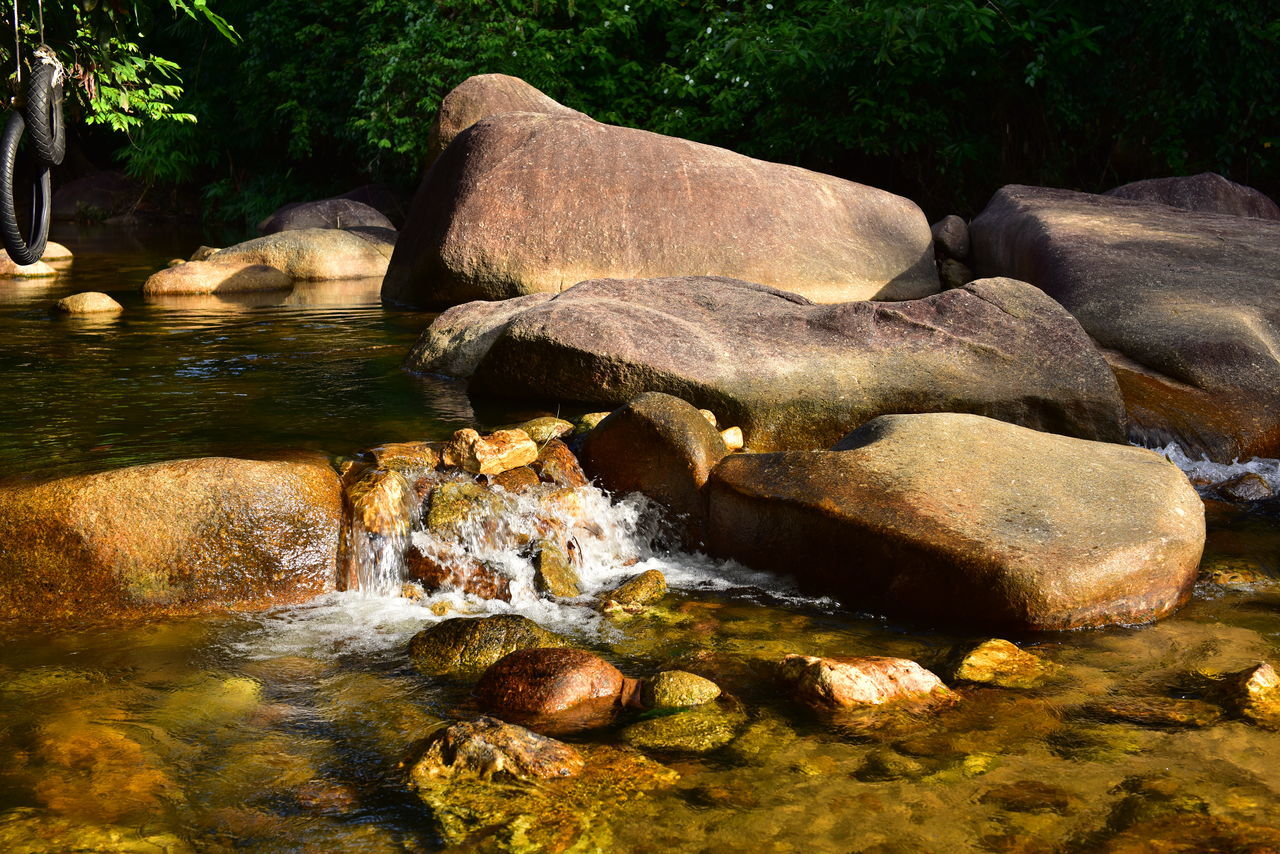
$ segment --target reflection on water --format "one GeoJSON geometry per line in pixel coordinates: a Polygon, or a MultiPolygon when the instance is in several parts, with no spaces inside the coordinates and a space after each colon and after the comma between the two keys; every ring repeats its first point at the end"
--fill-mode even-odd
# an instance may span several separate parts
{"type": "Polygon", "coordinates": [[[138,290],[143,280],[173,257],[185,257],[200,243],[195,235],[80,230],[54,235],[77,255],[65,274],[55,279],[0,281],[0,403],[5,429],[0,432],[0,470],[6,474],[108,467],[185,456],[236,452],[238,448],[304,446],[341,454],[377,442],[442,436],[473,420],[472,410],[458,385],[411,376],[398,369],[405,350],[429,320],[429,315],[383,311],[378,302],[378,280],[300,283],[291,291],[258,294],[172,297],[144,302],[138,290]],[[84,290],[105,291],[124,305],[125,313],[109,317],[51,318],[47,309],[60,297],[84,290]]]}
{"type": "MultiPolygon", "coordinates": [[[[674,788],[633,800],[605,816],[609,851],[811,852],[1275,851],[1280,834],[1280,736],[1223,709],[1221,719],[1198,727],[1107,712],[1190,700],[1213,704],[1205,676],[1280,659],[1280,530],[1274,519],[1216,510],[1202,569],[1223,583],[1202,583],[1190,605],[1159,625],[1021,638],[1060,670],[1036,689],[963,688],[955,707],[928,714],[819,716],[787,701],[770,674],[785,654],[907,656],[948,677],[955,654],[982,640],[862,618],[824,602],[801,599],[761,574],[730,572],[710,562],[651,555],[631,571],[658,565],[678,591],[644,615],[603,617],[583,604],[526,603],[530,613],[639,677],[673,665],[711,677],[741,704],[732,741],[709,754],[653,752],[680,776],[674,788]]],[[[441,848],[427,809],[406,789],[402,762],[413,743],[444,719],[475,714],[467,684],[419,675],[408,665],[405,642],[438,615],[408,600],[351,593],[257,616],[191,619],[7,640],[0,672],[0,850],[24,852],[429,851],[441,848]]],[[[382,311],[368,282],[303,285],[289,293],[141,300],[136,289],[149,273],[197,245],[191,235],[139,246],[131,236],[62,234],[78,255],[70,275],[52,282],[0,283],[1,460],[5,474],[96,467],[266,445],[304,445],[341,453],[379,442],[439,435],[472,418],[458,387],[412,378],[397,366],[426,316],[382,311]],[[45,312],[54,299],[79,290],[105,290],[127,307],[120,318],[53,320],[45,312]]],[[[615,728],[578,738],[617,741],[615,728]]]]}

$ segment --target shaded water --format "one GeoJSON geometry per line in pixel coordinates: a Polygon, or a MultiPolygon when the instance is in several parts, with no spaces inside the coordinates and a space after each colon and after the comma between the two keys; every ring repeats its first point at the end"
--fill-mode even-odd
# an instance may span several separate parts
{"type": "MultiPolygon", "coordinates": [[[[653,753],[681,776],[673,788],[636,799],[600,818],[611,851],[875,852],[1230,850],[1191,839],[1212,820],[1280,829],[1280,736],[1230,714],[1201,728],[1134,722],[1096,708],[1096,701],[1206,699],[1203,676],[1280,658],[1280,528],[1272,518],[1214,511],[1205,566],[1257,579],[1229,586],[1204,583],[1189,606],[1157,625],[1020,639],[1062,670],[1037,689],[965,688],[955,708],[927,714],[820,717],[785,700],[769,673],[784,654],[904,656],[948,676],[955,653],[983,639],[885,622],[794,594],[781,580],[701,559],[652,552],[638,506],[594,509],[616,539],[589,556],[584,578],[592,590],[646,568],[661,568],[678,590],[646,614],[603,616],[586,605],[515,597],[512,605],[452,599],[453,609],[524,610],[639,677],[674,664],[713,677],[747,709],[733,742],[708,754],[653,753]],[[1189,848],[1158,849],[1160,834],[1181,837],[1189,848]]],[[[345,593],[265,614],[182,620],[7,640],[0,670],[0,851],[429,851],[441,848],[429,813],[406,788],[401,760],[441,720],[475,713],[467,685],[416,674],[404,653],[408,637],[441,617],[403,598],[345,593]]],[[[55,466],[73,470],[264,445],[300,444],[340,453],[383,441],[437,436],[474,417],[456,388],[425,386],[398,371],[399,358],[426,318],[385,312],[350,289],[325,306],[311,303],[145,305],[130,291],[169,254],[187,255],[191,241],[156,254],[81,251],[74,278],[50,285],[0,285],[0,408],[7,413],[0,451],[9,474],[55,466]],[[104,323],[49,320],[43,308],[59,295],[85,289],[107,290],[127,305],[124,319],[104,323]]],[[[617,728],[577,739],[614,741],[617,728]]]]}

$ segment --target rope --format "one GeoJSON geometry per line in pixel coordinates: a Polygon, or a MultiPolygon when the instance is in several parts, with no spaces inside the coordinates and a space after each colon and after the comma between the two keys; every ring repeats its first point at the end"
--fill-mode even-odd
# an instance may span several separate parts
{"type": "Polygon", "coordinates": [[[16,79],[19,86],[19,92],[21,89],[22,71],[20,58],[21,50],[19,24],[18,1],[14,0],[13,5],[13,16],[15,40],[15,52],[14,57],[16,69],[16,79]]]}
{"type": "Polygon", "coordinates": [[[40,42],[43,46],[45,42],[45,35],[43,17],[43,0],[37,0],[38,4],[39,32],[40,30],[40,42]]]}

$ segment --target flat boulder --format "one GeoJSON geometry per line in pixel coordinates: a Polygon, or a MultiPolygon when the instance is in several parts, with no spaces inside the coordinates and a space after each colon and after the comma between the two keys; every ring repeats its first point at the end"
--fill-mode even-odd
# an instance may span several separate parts
{"type": "Polygon", "coordinates": [[[141,289],[145,296],[240,293],[289,290],[295,282],[289,275],[274,267],[258,263],[233,263],[229,261],[189,261],[157,272],[148,278],[141,289]]]}
{"type": "Polygon", "coordinates": [[[1194,176],[1157,178],[1137,181],[1108,190],[1104,195],[1137,201],[1155,203],[1193,211],[1280,220],[1280,206],[1266,195],[1255,189],[1232,181],[1216,173],[1206,172],[1194,176]]]}
{"type": "Polygon", "coordinates": [[[809,588],[839,596],[845,605],[942,623],[1032,631],[1147,622],[1168,614],[1190,596],[1205,538],[1204,507],[1184,475],[1171,463],[1151,451],[1048,434],[972,415],[939,414],[881,416],[844,439],[835,450],[728,456],[714,469],[708,484],[710,546],[713,553],[795,576],[809,588]]]}
{"type": "Polygon", "coordinates": [[[0,486],[0,537],[6,545],[0,552],[0,621],[95,620],[106,616],[209,612],[297,602],[334,588],[342,513],[341,483],[325,456],[307,453],[268,461],[216,457],[171,461],[33,483],[12,480],[0,486]]]}
{"type": "Polygon", "coordinates": [[[850,708],[879,705],[907,700],[952,700],[953,694],[937,676],[914,661],[900,658],[869,656],[838,659],[790,654],[779,663],[779,677],[790,689],[797,700],[819,708],[850,708]]]}
{"type": "Polygon", "coordinates": [[[347,198],[332,198],[314,201],[289,204],[277,210],[257,225],[258,234],[267,235],[283,231],[312,228],[331,229],[349,229],[355,227],[368,227],[394,230],[394,226],[389,218],[368,204],[347,198]]]}
{"type": "Polygon", "coordinates": [[[1222,463],[1238,458],[1280,456],[1280,254],[1280,221],[1176,209],[1168,206],[1068,191],[1012,185],[999,190],[970,228],[976,267],[981,274],[1013,276],[1038,286],[1064,306],[1103,349],[1120,382],[1135,439],[1147,445],[1177,441],[1194,456],[1202,454],[1222,463]]]}
{"type": "Polygon", "coordinates": [[[428,133],[427,167],[431,165],[443,150],[461,133],[479,121],[493,115],[515,112],[523,112],[570,116],[586,119],[591,118],[560,103],[519,78],[503,74],[491,73],[469,77],[447,94],[442,100],[437,116],[428,133]]]}
{"type": "Polygon", "coordinates": [[[384,276],[391,253],[389,246],[345,230],[320,228],[302,228],[271,234],[213,252],[206,260],[220,264],[265,264],[280,270],[295,280],[351,279],[384,276]]]}
{"type": "Polygon", "coordinates": [[[581,281],[605,277],[730,276],[785,288],[820,302],[921,297],[939,291],[930,230],[922,211],[912,201],[877,189],[795,167],[761,161],[712,146],[566,115],[508,113],[481,120],[457,137],[429,171],[417,193],[382,289],[385,303],[436,309],[476,299],[496,300],[540,292],[558,292],[581,281]]]}
{"type": "Polygon", "coordinates": [[[664,392],[716,413],[723,422],[741,427],[749,451],[826,447],[856,427],[881,414],[938,411],[970,412],[1053,432],[1106,441],[1124,441],[1124,407],[1113,375],[1076,320],[1036,288],[1008,279],[977,281],[952,291],[909,302],[817,305],[798,295],[730,278],[694,278],[589,281],[551,298],[525,297],[505,303],[473,302],[442,313],[425,332],[407,364],[413,370],[471,375],[472,393],[617,406],[645,392],[664,392]]]}

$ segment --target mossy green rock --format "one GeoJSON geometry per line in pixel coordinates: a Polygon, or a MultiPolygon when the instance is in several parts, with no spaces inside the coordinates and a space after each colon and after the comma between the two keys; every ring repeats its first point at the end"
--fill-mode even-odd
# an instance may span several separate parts
{"type": "Polygon", "coordinates": [[[1029,688],[1040,685],[1056,668],[1050,663],[1008,641],[1000,639],[992,639],[982,643],[968,653],[957,668],[955,674],[957,680],[980,684],[987,684],[1009,688],[1029,688]]]}
{"type": "Polygon", "coordinates": [[[634,750],[606,745],[584,746],[585,769],[575,776],[561,779],[544,779],[528,784],[501,782],[469,775],[414,779],[419,799],[431,810],[438,832],[449,847],[469,842],[481,850],[494,850],[519,854],[550,851],[594,852],[611,850],[612,840],[607,819],[621,804],[654,789],[672,786],[678,779],[678,774],[634,750]]]}
{"type": "Polygon", "coordinates": [[[574,424],[574,431],[573,435],[578,436],[584,435],[594,429],[597,425],[612,413],[606,411],[604,412],[595,412],[582,415],[574,424]]]}
{"type": "Polygon", "coordinates": [[[433,531],[438,531],[459,525],[473,514],[491,512],[499,501],[493,492],[478,484],[469,482],[452,482],[441,484],[433,489],[430,495],[427,517],[427,527],[433,531]]]}
{"type": "Polygon", "coordinates": [[[669,590],[664,576],[659,570],[653,569],[637,575],[613,590],[603,594],[601,598],[625,607],[648,605],[661,599],[669,590]]]}
{"type": "Polygon", "coordinates": [[[482,618],[453,618],[429,627],[416,634],[410,641],[409,654],[415,668],[427,675],[449,675],[461,677],[475,677],[501,658],[513,652],[524,649],[569,646],[565,639],[523,616],[512,614],[505,614],[482,618]]]}
{"type": "Polygon", "coordinates": [[[685,671],[673,670],[661,672],[645,682],[642,692],[643,703],[648,708],[672,708],[696,706],[709,702],[717,698],[721,692],[720,687],[708,679],[685,671]]]}
{"type": "Polygon", "coordinates": [[[916,778],[922,776],[926,771],[925,766],[917,760],[888,749],[879,749],[870,752],[855,774],[857,779],[867,782],[874,782],[916,778]]]}
{"type": "Polygon", "coordinates": [[[746,714],[733,704],[706,704],[681,711],[641,720],[624,728],[618,735],[623,742],[642,749],[655,751],[702,754],[711,752],[733,741],[746,720],[746,714]]]}
{"type": "Polygon", "coordinates": [[[535,574],[534,582],[537,590],[559,597],[573,598],[581,594],[579,578],[568,551],[560,544],[552,540],[544,539],[535,544],[534,560],[535,574]]]}

